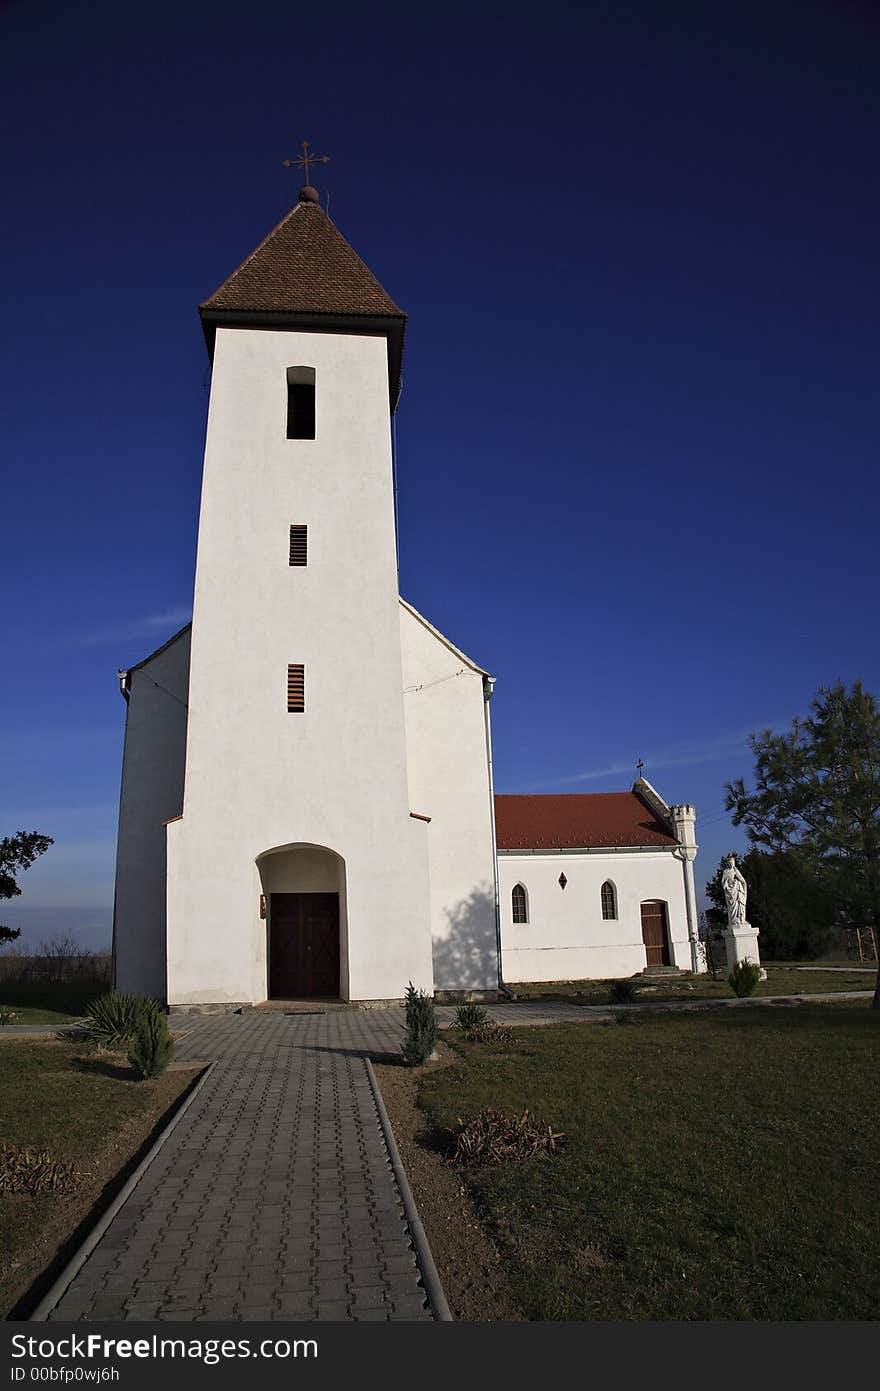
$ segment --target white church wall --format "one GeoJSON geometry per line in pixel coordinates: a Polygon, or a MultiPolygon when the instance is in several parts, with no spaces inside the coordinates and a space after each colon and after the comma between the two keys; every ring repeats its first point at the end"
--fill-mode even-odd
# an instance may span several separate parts
{"type": "Polygon", "coordinates": [[[386,343],[383,337],[220,328],[217,332],[206,447],[195,592],[189,726],[183,819],[168,826],[169,999],[174,1004],[262,1000],[267,992],[265,923],[259,919],[259,857],[276,848],[304,842],[332,850],[345,862],[351,999],[398,998],[409,980],[431,990],[427,827],[409,817],[393,509],[386,343]],[[316,373],[316,439],[285,439],[287,367],[312,366],[316,373]],[[287,664],[305,666],[305,713],[287,712],[287,664]],[[308,526],[308,565],[288,565],[289,525],[308,526]]]}
{"type": "Polygon", "coordinates": [[[691,959],[683,863],[671,850],[643,849],[635,851],[568,853],[499,854],[501,904],[503,976],[507,983],[625,977],[645,969],[646,957],[641,928],[640,903],[654,899],[666,902],[672,962],[683,969],[691,970],[691,959]],[[529,923],[513,923],[511,894],[518,882],[526,888],[529,923]],[[616,890],[617,920],[602,918],[601,885],[609,879],[616,890]],[[564,872],[567,882],[563,891],[557,880],[564,872]]]}
{"type": "Polygon", "coordinates": [[[191,632],[187,630],[131,674],[126,720],[117,851],[117,881],[114,911],[115,982],[118,989],[165,998],[166,989],[166,821],[180,814],[182,808],[187,724],[187,706],[191,632]]]}
{"type": "Polygon", "coordinates": [[[431,919],[435,989],[441,990],[495,990],[498,984],[492,825],[482,672],[440,637],[407,605],[401,602],[400,613],[410,806],[413,811],[431,817],[427,830],[430,869],[431,919]]]}

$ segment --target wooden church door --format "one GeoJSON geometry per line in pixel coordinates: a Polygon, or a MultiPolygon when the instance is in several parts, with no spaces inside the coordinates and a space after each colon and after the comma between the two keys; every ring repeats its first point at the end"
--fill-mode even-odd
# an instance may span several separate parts
{"type": "Polygon", "coordinates": [[[340,992],[339,897],[337,893],[272,893],[271,898],[269,957],[269,998],[288,999],[307,997],[337,998],[340,992]]]}
{"type": "Polygon", "coordinates": [[[668,966],[672,964],[669,944],[668,923],[665,903],[658,901],[650,901],[641,903],[641,918],[642,936],[646,951],[646,967],[659,966],[668,966]]]}

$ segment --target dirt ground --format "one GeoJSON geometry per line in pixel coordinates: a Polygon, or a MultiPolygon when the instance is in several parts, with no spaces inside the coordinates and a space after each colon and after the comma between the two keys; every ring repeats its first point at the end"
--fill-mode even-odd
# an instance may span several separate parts
{"type": "Polygon", "coordinates": [[[458,1320],[472,1322],[521,1320],[504,1277],[499,1254],[485,1233],[459,1172],[443,1164],[440,1155],[417,1140],[425,1130],[426,1118],[416,1105],[419,1079],[427,1071],[448,1065],[455,1060],[445,1045],[438,1045],[439,1060],[422,1068],[375,1064],[375,1071],[397,1145],[453,1317],[458,1320]]]}
{"type": "Polygon", "coordinates": [[[123,1124],[109,1139],[105,1148],[93,1157],[87,1177],[75,1195],[54,1200],[50,1217],[42,1226],[25,1253],[11,1259],[0,1258],[0,1319],[24,1319],[49,1288],[73,1255],[167,1121],[176,1102],[192,1084],[202,1069],[178,1068],[173,1066],[167,1073],[149,1083],[153,1093],[148,1106],[123,1124]]]}

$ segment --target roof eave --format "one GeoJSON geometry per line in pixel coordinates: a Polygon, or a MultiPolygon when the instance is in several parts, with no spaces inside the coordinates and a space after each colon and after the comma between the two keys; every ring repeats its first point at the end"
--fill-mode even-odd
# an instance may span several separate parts
{"type": "Polygon", "coordinates": [[[209,357],[213,361],[217,327],[269,329],[287,329],[292,331],[358,334],[385,337],[387,342],[390,407],[392,414],[396,411],[401,391],[402,358],[407,315],[402,312],[396,315],[348,313],[344,314],[309,311],[252,309],[224,309],[206,302],[198,307],[209,357]]]}
{"type": "Polygon", "coordinates": [[[494,681],[494,677],[454,644],[422,614],[409,602],[399,595],[399,605],[413,617],[451,652],[477,674],[494,681]]]}
{"type": "Polygon", "coordinates": [[[567,855],[612,853],[619,852],[670,851],[677,849],[677,843],[671,839],[648,842],[574,846],[548,845],[533,846],[529,845],[499,845],[497,849],[499,854],[563,854],[567,855]]]}
{"type": "Polygon", "coordinates": [[[186,624],[175,633],[171,637],[138,663],[134,664],[125,670],[129,674],[140,669],[159,655],[177,641],[192,628],[192,620],[189,620],[186,624]]]}

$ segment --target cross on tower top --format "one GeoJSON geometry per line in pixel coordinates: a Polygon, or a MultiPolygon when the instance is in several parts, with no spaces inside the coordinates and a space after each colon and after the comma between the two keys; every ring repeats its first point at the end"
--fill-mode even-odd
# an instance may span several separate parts
{"type": "Polygon", "coordinates": [[[306,188],[310,188],[310,166],[329,163],[330,157],[326,155],[317,156],[309,153],[309,142],[305,140],[301,142],[302,154],[293,159],[287,159],[282,162],[285,168],[294,167],[305,172],[306,188]]]}
{"type": "Polygon", "coordinates": [[[641,778],[642,771],[644,767],[643,761],[639,758],[637,762],[637,769],[638,777],[641,778]]]}

